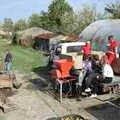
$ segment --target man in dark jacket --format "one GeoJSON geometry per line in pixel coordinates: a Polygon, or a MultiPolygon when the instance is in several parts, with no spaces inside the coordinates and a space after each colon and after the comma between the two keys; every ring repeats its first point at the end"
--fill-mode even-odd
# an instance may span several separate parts
{"type": "Polygon", "coordinates": [[[4,61],[5,68],[5,72],[10,73],[12,70],[12,55],[8,49],[7,49],[5,54],[4,61]]]}

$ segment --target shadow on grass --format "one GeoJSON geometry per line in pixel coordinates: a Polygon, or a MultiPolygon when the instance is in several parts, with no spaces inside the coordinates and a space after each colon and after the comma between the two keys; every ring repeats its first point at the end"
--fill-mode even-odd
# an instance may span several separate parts
{"type": "Polygon", "coordinates": [[[87,108],[86,107],[87,112],[88,112],[98,119],[99,120],[119,120],[120,118],[120,113],[119,109],[116,108],[112,105],[108,103],[103,103],[105,104],[102,104],[94,106],[87,108]]]}
{"type": "Polygon", "coordinates": [[[47,120],[85,120],[82,116],[73,114],[72,115],[68,115],[61,117],[48,118],[47,120]]]}

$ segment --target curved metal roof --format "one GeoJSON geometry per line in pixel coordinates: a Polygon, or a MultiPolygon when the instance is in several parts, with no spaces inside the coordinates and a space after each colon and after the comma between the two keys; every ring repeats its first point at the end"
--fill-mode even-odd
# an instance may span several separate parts
{"type": "Polygon", "coordinates": [[[106,20],[100,20],[95,22],[91,24],[82,31],[79,36],[80,37],[80,41],[91,41],[93,49],[95,50],[99,50],[106,51],[106,45],[108,41],[107,40],[109,35],[113,35],[116,40],[120,43],[120,19],[112,20],[114,19],[108,19],[106,20]]]}

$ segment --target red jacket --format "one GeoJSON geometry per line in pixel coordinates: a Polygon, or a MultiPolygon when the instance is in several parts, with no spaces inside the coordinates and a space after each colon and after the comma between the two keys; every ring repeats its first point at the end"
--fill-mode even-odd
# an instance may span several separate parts
{"type": "Polygon", "coordinates": [[[116,52],[116,50],[115,50],[118,45],[117,41],[113,39],[111,41],[110,39],[109,45],[109,49],[108,47],[109,51],[116,52]]]}
{"type": "Polygon", "coordinates": [[[84,45],[82,51],[83,49],[83,55],[87,56],[88,55],[91,53],[91,45],[87,43],[85,46],[84,45]]]}

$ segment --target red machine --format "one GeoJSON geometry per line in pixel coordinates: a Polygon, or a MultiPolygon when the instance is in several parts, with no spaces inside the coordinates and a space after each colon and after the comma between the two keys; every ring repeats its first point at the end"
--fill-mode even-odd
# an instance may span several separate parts
{"type": "Polygon", "coordinates": [[[70,75],[70,71],[73,66],[74,62],[72,59],[73,58],[63,58],[65,59],[56,60],[54,63],[54,64],[56,67],[56,69],[54,69],[51,71],[52,79],[53,79],[57,80],[55,79],[63,80],[67,80],[65,78],[73,77],[70,75]]]}
{"type": "Polygon", "coordinates": [[[60,88],[58,87],[60,89],[59,93],[60,91],[60,100],[62,103],[62,96],[63,88],[63,84],[64,84],[68,83],[69,85],[69,89],[67,93],[71,93],[72,91],[72,81],[75,81],[76,80],[75,76],[70,75],[70,72],[73,66],[74,62],[71,56],[64,56],[64,58],[60,58],[59,60],[54,61],[54,65],[57,67],[50,72],[51,73],[52,81],[53,79],[56,85],[57,82],[60,86],[60,88]]]}

